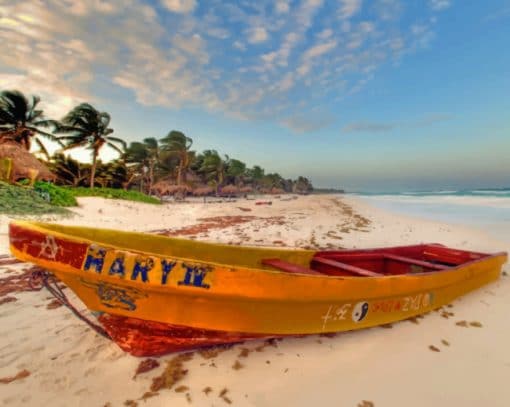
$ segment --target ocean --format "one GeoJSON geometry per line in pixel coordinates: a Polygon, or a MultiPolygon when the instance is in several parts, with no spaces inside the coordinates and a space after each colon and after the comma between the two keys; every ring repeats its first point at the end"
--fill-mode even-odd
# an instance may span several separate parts
{"type": "Polygon", "coordinates": [[[379,193],[366,193],[360,192],[351,194],[359,196],[375,206],[388,211],[425,219],[468,226],[483,230],[496,239],[510,243],[510,188],[496,189],[448,190],[379,193]]]}

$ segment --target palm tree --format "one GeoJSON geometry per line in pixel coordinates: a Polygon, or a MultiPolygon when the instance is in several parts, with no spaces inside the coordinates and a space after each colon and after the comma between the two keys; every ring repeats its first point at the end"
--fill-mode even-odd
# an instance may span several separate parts
{"type": "Polygon", "coordinates": [[[138,173],[143,174],[147,171],[148,175],[148,190],[150,195],[154,181],[156,167],[160,164],[160,154],[158,141],[154,138],[146,138],[141,142],[132,142],[126,150],[124,155],[124,159],[127,164],[135,164],[138,173]]]}
{"type": "Polygon", "coordinates": [[[66,150],[78,147],[86,147],[92,151],[92,165],[90,179],[90,188],[94,188],[94,181],[97,164],[97,158],[100,150],[105,144],[118,152],[122,155],[127,144],[121,139],[109,135],[115,131],[109,127],[110,121],[110,115],[105,112],[100,112],[88,103],[82,103],[73,109],[62,119],[60,124],[57,128],[57,132],[68,134],[59,138],[59,140],[64,141],[66,150]],[[122,149],[116,145],[121,145],[122,149]]]}
{"type": "Polygon", "coordinates": [[[48,159],[49,157],[48,152],[41,140],[36,135],[42,136],[54,142],[60,143],[57,137],[50,133],[42,131],[39,127],[48,127],[55,124],[55,121],[45,119],[42,109],[36,109],[41,99],[37,96],[32,96],[31,102],[26,98],[24,94],[16,90],[8,90],[0,92],[0,139],[10,139],[23,146],[26,150],[30,150],[33,139],[48,159]]]}
{"type": "Polygon", "coordinates": [[[99,159],[98,162],[96,175],[95,180],[96,184],[97,183],[103,187],[118,188],[122,188],[128,180],[129,175],[128,170],[125,164],[122,160],[117,159],[106,163],[102,163],[99,159]]]}
{"type": "Polygon", "coordinates": [[[50,158],[49,167],[54,174],[56,175],[58,184],[69,185],[76,187],[80,185],[85,180],[90,177],[90,164],[83,164],[72,158],[61,153],[56,153],[50,158]]]}
{"type": "Polygon", "coordinates": [[[162,150],[172,156],[177,156],[179,159],[177,178],[177,185],[181,185],[182,182],[185,181],[186,173],[192,162],[194,155],[195,154],[189,151],[193,141],[192,139],[186,136],[180,131],[173,130],[160,140],[162,150]]]}
{"type": "Polygon", "coordinates": [[[256,190],[259,186],[260,188],[261,181],[264,176],[265,172],[261,167],[256,165],[252,168],[246,169],[245,174],[245,180],[247,183],[251,183],[256,190]]]}
{"type": "Polygon", "coordinates": [[[313,186],[311,182],[305,177],[301,176],[299,176],[294,185],[294,192],[296,192],[302,194],[306,194],[313,191],[313,186]]]}
{"type": "Polygon", "coordinates": [[[202,166],[200,170],[206,177],[209,181],[213,181],[217,192],[224,182],[227,169],[230,161],[229,157],[226,154],[223,160],[216,150],[205,150],[203,153],[203,161],[202,166]]]}
{"type": "Polygon", "coordinates": [[[239,160],[235,159],[231,159],[228,166],[227,171],[227,176],[233,179],[233,181],[235,185],[239,185],[241,182],[246,172],[246,164],[243,162],[239,160]]]}

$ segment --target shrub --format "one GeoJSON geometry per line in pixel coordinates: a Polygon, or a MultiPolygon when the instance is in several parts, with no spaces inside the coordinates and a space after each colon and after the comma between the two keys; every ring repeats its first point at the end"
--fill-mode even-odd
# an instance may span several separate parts
{"type": "Polygon", "coordinates": [[[0,213],[12,215],[31,215],[54,214],[65,214],[69,213],[66,209],[53,205],[49,202],[41,197],[35,190],[31,188],[12,185],[2,182],[0,182],[0,213]]]}
{"type": "Polygon", "coordinates": [[[35,191],[44,199],[48,201],[53,205],[66,207],[78,205],[75,197],[69,189],[61,187],[55,185],[50,183],[37,181],[34,187],[35,191]]]}

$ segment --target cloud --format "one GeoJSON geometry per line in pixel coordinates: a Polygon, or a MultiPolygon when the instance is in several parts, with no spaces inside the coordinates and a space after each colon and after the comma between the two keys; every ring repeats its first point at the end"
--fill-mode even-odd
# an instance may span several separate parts
{"type": "Polygon", "coordinates": [[[325,39],[327,39],[333,35],[333,30],[328,28],[329,29],[325,29],[317,34],[317,37],[324,40],[325,39]]]}
{"type": "Polygon", "coordinates": [[[342,129],[342,132],[347,133],[369,133],[384,132],[388,132],[392,130],[396,127],[394,124],[385,123],[365,122],[356,122],[345,125],[342,129]]]}
{"type": "Polygon", "coordinates": [[[440,11],[450,7],[451,5],[451,0],[429,0],[429,5],[432,10],[436,11],[440,11]]]}
{"type": "Polygon", "coordinates": [[[331,51],[337,44],[336,40],[334,40],[324,43],[318,44],[310,48],[304,53],[303,57],[306,59],[315,58],[331,51]]]}
{"type": "Polygon", "coordinates": [[[180,50],[192,57],[196,59],[199,63],[204,64],[208,63],[209,59],[208,53],[206,51],[204,42],[201,36],[197,34],[195,34],[190,37],[185,37],[181,35],[176,35],[172,40],[173,45],[174,43],[175,48],[180,50]]]}
{"type": "Polygon", "coordinates": [[[360,0],[340,0],[339,17],[342,19],[348,19],[352,17],[354,15],[361,9],[362,1],[360,0]]]}
{"type": "Polygon", "coordinates": [[[277,13],[282,14],[289,12],[290,8],[288,0],[277,0],[275,4],[275,9],[277,13]]]}
{"type": "Polygon", "coordinates": [[[401,16],[403,8],[402,3],[398,0],[375,0],[374,8],[379,18],[383,21],[393,21],[398,20],[401,16]]]}
{"type": "Polygon", "coordinates": [[[247,40],[248,42],[253,44],[258,43],[265,42],[269,37],[266,29],[262,27],[254,27],[247,30],[247,36],[248,36],[247,40]]]}
{"type": "Polygon", "coordinates": [[[184,14],[192,12],[196,6],[196,0],[161,0],[162,5],[167,8],[171,12],[184,14]]]}
{"type": "Polygon", "coordinates": [[[488,15],[483,18],[483,21],[486,22],[492,21],[505,18],[510,17],[510,7],[506,7],[502,9],[501,9],[496,12],[492,13],[488,15]]]}
{"type": "MultiPolygon", "coordinates": [[[[292,30],[288,32],[283,36],[283,40],[279,49],[275,51],[276,53],[275,63],[280,67],[284,67],[288,66],[288,61],[291,56],[292,51],[303,38],[305,34],[312,24],[314,15],[323,6],[323,0],[303,0],[300,5],[291,16],[291,23],[292,30]]],[[[272,68],[272,65],[268,67],[272,68]]]]}
{"type": "Polygon", "coordinates": [[[454,119],[454,116],[450,114],[440,113],[436,113],[434,114],[430,114],[420,119],[416,120],[410,124],[413,127],[424,127],[432,125],[438,123],[451,120],[454,119]]]}
{"type": "Polygon", "coordinates": [[[308,133],[315,132],[319,130],[329,126],[333,123],[334,119],[332,116],[320,114],[316,116],[306,115],[297,115],[285,118],[280,123],[297,133],[308,133]]]}
{"type": "Polygon", "coordinates": [[[344,133],[374,133],[389,132],[398,128],[417,128],[430,126],[435,124],[453,119],[455,117],[451,114],[439,113],[425,115],[424,117],[413,120],[407,122],[393,123],[371,122],[363,121],[350,123],[344,126],[341,130],[344,133]]]}
{"type": "Polygon", "coordinates": [[[112,100],[128,92],[141,105],[178,109],[189,107],[219,112],[236,118],[282,121],[282,116],[290,129],[316,129],[324,120],[309,113],[313,107],[347,98],[353,93],[362,91],[385,63],[397,61],[431,43],[436,35],[428,1],[420,7],[425,17],[416,20],[395,12],[398,0],[376,0],[377,7],[383,7],[386,14],[380,13],[373,2],[345,1],[333,4],[319,0],[302,0],[270,2],[222,1],[207,2],[167,0],[159,2],[166,7],[152,6],[144,0],[45,0],[28,0],[0,5],[0,41],[3,46],[0,56],[0,87],[5,88],[17,87],[29,94],[38,94],[51,103],[48,111],[59,116],[76,103],[86,101],[101,103],[100,94],[112,100]]]}

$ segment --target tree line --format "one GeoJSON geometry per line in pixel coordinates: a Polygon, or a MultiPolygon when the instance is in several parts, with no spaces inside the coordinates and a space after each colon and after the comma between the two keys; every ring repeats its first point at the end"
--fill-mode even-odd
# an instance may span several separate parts
{"type": "Polygon", "coordinates": [[[39,107],[40,98],[36,96],[29,98],[17,90],[0,91],[0,143],[10,141],[18,144],[29,151],[34,143],[44,158],[44,162],[56,176],[56,183],[71,186],[108,187],[129,189],[136,188],[148,194],[153,193],[156,183],[167,182],[181,188],[207,186],[217,193],[226,187],[265,192],[284,192],[307,193],[313,190],[311,182],[305,177],[300,176],[296,180],[286,179],[277,173],[266,173],[264,169],[256,165],[250,168],[241,160],[220,154],[215,150],[206,150],[199,153],[192,150],[193,140],[180,131],[173,130],[160,139],[152,137],[128,144],[121,138],[113,136],[114,131],[110,126],[111,116],[106,112],[101,112],[88,103],[80,103],[59,120],[47,118],[39,107]],[[91,153],[91,163],[82,163],[63,153],[78,147],[88,148],[91,153]],[[105,163],[99,159],[99,153],[106,145],[119,153],[119,158],[105,163]],[[50,156],[44,144],[45,139],[57,143],[61,148],[50,156]]]}

